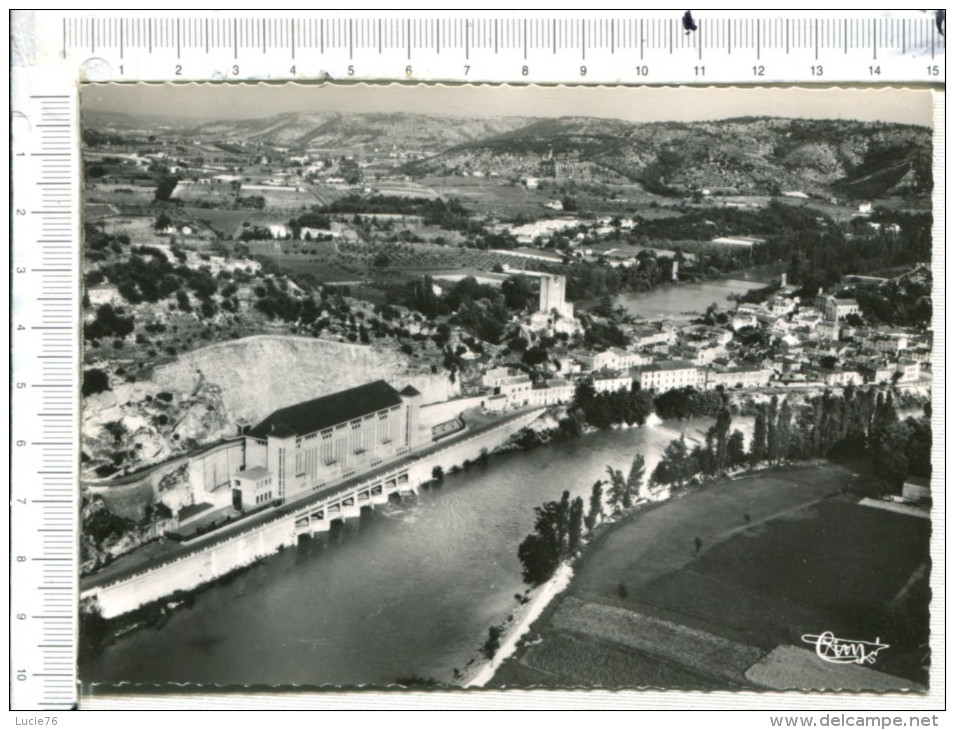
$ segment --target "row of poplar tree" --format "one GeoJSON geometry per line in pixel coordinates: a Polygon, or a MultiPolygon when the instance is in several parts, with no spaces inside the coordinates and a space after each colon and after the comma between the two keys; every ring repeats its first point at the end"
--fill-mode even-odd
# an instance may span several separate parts
{"type": "Polygon", "coordinates": [[[605,515],[604,485],[608,485],[606,501],[613,513],[631,507],[642,486],[645,472],[645,461],[642,454],[636,454],[632,460],[629,472],[626,476],[619,470],[607,467],[609,481],[597,480],[592,488],[586,513],[583,497],[578,497],[571,501],[569,491],[565,490],[560,500],[547,502],[535,509],[535,521],[534,532],[527,536],[518,548],[518,556],[521,562],[524,581],[532,585],[539,585],[551,577],[562,559],[575,554],[580,545],[582,536],[596,527],[605,515]]]}
{"type": "Polygon", "coordinates": [[[680,487],[694,477],[713,477],[735,469],[830,457],[869,456],[888,488],[895,488],[908,476],[930,477],[931,471],[931,440],[930,409],[919,417],[899,418],[891,390],[883,391],[877,388],[857,388],[850,385],[839,395],[828,390],[794,407],[789,399],[775,397],[757,408],[749,451],[745,449],[743,434],[738,429],[730,432],[731,414],[725,401],[718,413],[715,424],[706,432],[704,442],[689,449],[684,437],[671,441],[651,475],[651,485],[672,485],[680,487]]]}
{"type": "MultiPolygon", "coordinates": [[[[846,388],[840,396],[829,391],[794,406],[789,399],[774,397],[758,407],[748,452],[742,431],[730,430],[732,419],[728,398],[724,400],[702,443],[689,448],[684,435],[670,442],[651,474],[648,485],[651,490],[668,485],[680,488],[693,478],[718,476],[733,470],[833,456],[870,455],[880,474],[892,484],[912,475],[928,477],[931,473],[931,433],[929,409],[920,417],[899,418],[890,390],[846,388]]],[[[598,480],[592,488],[586,511],[582,496],[571,500],[569,491],[564,491],[560,500],[547,502],[535,509],[534,531],[523,540],[518,549],[524,580],[534,586],[549,580],[562,559],[576,554],[583,535],[593,529],[605,514],[604,486],[607,486],[606,502],[613,513],[630,507],[643,488],[646,463],[642,454],[635,455],[628,474],[607,466],[608,480],[598,480]]]]}

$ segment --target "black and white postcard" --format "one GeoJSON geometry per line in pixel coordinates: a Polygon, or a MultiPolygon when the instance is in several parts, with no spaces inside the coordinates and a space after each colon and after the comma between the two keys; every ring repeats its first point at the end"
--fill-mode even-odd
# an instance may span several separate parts
{"type": "Polygon", "coordinates": [[[88,84],[80,91],[83,174],[80,696],[143,691],[553,689],[926,693],[932,685],[932,590],[933,489],[944,477],[932,464],[933,293],[933,143],[931,91],[898,89],[534,87],[252,84],[88,84]]]}

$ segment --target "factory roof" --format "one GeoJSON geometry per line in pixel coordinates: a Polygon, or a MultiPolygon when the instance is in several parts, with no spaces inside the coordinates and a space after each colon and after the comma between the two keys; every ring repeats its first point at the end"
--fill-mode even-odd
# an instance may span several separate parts
{"type": "Polygon", "coordinates": [[[402,400],[398,392],[384,380],[373,382],[277,410],[249,431],[248,436],[261,439],[271,436],[282,438],[294,435],[305,435],[400,404],[402,400]]]}

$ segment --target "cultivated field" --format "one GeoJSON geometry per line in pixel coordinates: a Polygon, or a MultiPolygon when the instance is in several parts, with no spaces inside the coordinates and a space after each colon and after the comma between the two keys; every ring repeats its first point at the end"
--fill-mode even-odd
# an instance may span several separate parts
{"type": "Polygon", "coordinates": [[[892,646],[869,668],[851,667],[853,685],[878,689],[912,687],[925,682],[924,661],[928,634],[927,593],[929,520],[861,506],[842,492],[857,478],[839,466],[781,470],[724,483],[650,509],[616,525],[579,562],[569,591],[535,627],[544,641],[531,644],[501,668],[492,686],[513,682],[559,686],[587,685],[691,688],[761,686],[826,688],[828,668],[800,637],[831,630],[837,637],[873,641],[877,638],[892,646]],[[767,657],[780,646],[809,658],[781,674],[767,657]],[[769,660],[774,669],[748,670],[769,660]],[[703,548],[697,556],[693,539],[701,538],[703,548]],[[608,680],[607,666],[616,667],[608,680]]]}
{"type": "Polygon", "coordinates": [[[112,184],[92,183],[87,185],[84,192],[84,202],[89,203],[104,203],[120,205],[148,205],[152,203],[155,197],[155,187],[136,186],[131,184],[112,184]]]}

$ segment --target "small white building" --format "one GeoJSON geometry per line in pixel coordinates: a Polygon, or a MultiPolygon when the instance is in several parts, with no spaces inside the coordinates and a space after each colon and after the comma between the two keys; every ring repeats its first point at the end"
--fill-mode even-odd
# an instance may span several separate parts
{"type": "Polygon", "coordinates": [[[698,387],[703,381],[703,374],[694,364],[681,360],[674,360],[654,363],[640,369],[635,377],[642,390],[667,390],[686,387],[698,387]]]}
{"type": "Polygon", "coordinates": [[[609,351],[615,356],[615,362],[610,367],[625,369],[651,364],[652,360],[650,356],[640,353],[620,348],[613,348],[609,351]]]}
{"type": "Polygon", "coordinates": [[[908,349],[908,337],[904,334],[894,334],[890,335],[878,335],[867,338],[862,342],[865,346],[878,351],[891,354],[897,354],[908,349]]]}
{"type": "Polygon", "coordinates": [[[710,241],[711,244],[737,247],[744,248],[752,248],[754,245],[766,243],[765,239],[749,236],[725,236],[715,238],[710,241]]]}
{"type": "Polygon", "coordinates": [[[900,375],[899,382],[913,382],[918,380],[920,376],[920,364],[912,360],[899,360],[896,366],[896,370],[900,375]]]}
{"type": "Polygon", "coordinates": [[[752,312],[744,311],[736,311],[733,315],[730,325],[734,331],[736,331],[750,327],[757,327],[759,323],[759,319],[752,312]]]}
{"type": "Polygon", "coordinates": [[[234,488],[234,503],[236,507],[240,503],[242,509],[247,510],[263,506],[278,496],[277,489],[273,483],[274,477],[272,472],[260,465],[237,473],[233,476],[234,488]]]}
{"type": "Polygon", "coordinates": [[[923,503],[931,501],[931,489],[930,480],[922,477],[910,476],[903,484],[903,489],[902,496],[904,500],[912,502],[919,502],[923,503]]]}
{"type": "Polygon", "coordinates": [[[676,340],[677,336],[675,330],[658,330],[654,328],[635,328],[630,335],[632,346],[638,349],[649,347],[660,344],[664,345],[673,344],[676,340]]]}
{"type": "Polygon", "coordinates": [[[269,224],[268,228],[273,239],[284,239],[289,238],[289,229],[283,224],[269,224]]]}
{"type": "Polygon", "coordinates": [[[618,367],[616,353],[612,350],[608,350],[601,352],[577,352],[573,353],[573,357],[587,370],[596,371],[605,369],[618,367]]]}
{"type": "Polygon", "coordinates": [[[881,384],[890,383],[897,369],[893,365],[877,363],[877,364],[866,365],[860,368],[864,380],[868,382],[881,384]]]}
{"type": "Polygon", "coordinates": [[[485,372],[482,378],[482,386],[489,388],[497,388],[504,381],[518,373],[506,367],[497,367],[489,370],[485,372]]]}
{"type": "Polygon", "coordinates": [[[775,316],[784,316],[793,312],[795,308],[796,304],[793,300],[786,297],[776,296],[772,296],[766,304],[766,308],[775,316]]]}
{"type": "Polygon", "coordinates": [[[515,408],[526,406],[530,404],[530,400],[533,383],[530,377],[524,374],[509,377],[502,380],[498,386],[499,394],[506,397],[507,401],[508,407],[515,408]]]}
{"type": "Polygon", "coordinates": [[[815,306],[823,312],[826,319],[831,322],[836,322],[852,314],[860,314],[860,308],[856,299],[849,298],[841,299],[831,295],[824,295],[816,298],[815,306]]]}
{"type": "Polygon", "coordinates": [[[558,369],[561,374],[573,374],[578,373],[582,370],[580,364],[570,356],[564,356],[556,359],[559,366],[558,369]]]}
{"type": "Polygon", "coordinates": [[[836,387],[841,386],[862,384],[863,379],[861,373],[855,370],[845,369],[836,367],[830,370],[819,370],[820,378],[826,385],[836,387]]]}
{"type": "Polygon", "coordinates": [[[569,380],[555,378],[544,382],[534,383],[530,392],[529,405],[538,406],[550,406],[571,402],[575,391],[575,385],[569,380]]]}
{"type": "Polygon", "coordinates": [[[818,322],[814,329],[819,339],[831,341],[839,339],[840,333],[840,326],[835,322],[818,322]]]}
{"type": "Polygon", "coordinates": [[[705,371],[705,389],[710,390],[715,389],[720,386],[727,389],[734,388],[753,388],[764,387],[768,385],[773,373],[767,368],[743,365],[732,367],[711,367],[705,371]]]}
{"type": "Polygon", "coordinates": [[[615,373],[596,375],[593,379],[594,388],[597,393],[612,392],[630,388],[633,381],[629,375],[623,375],[615,373]]]}
{"type": "Polygon", "coordinates": [[[491,413],[502,413],[507,409],[508,403],[508,399],[506,395],[497,395],[489,396],[484,402],[484,409],[491,413]]]}

